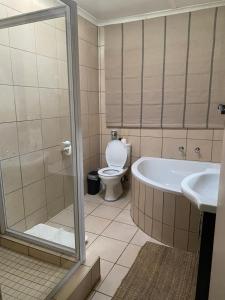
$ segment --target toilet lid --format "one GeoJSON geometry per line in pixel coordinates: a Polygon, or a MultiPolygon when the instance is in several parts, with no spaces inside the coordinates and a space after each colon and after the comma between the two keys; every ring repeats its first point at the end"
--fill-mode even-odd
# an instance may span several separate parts
{"type": "Polygon", "coordinates": [[[127,158],[127,150],[125,144],[118,140],[114,140],[110,142],[109,142],[106,149],[106,159],[108,166],[114,166],[123,168],[126,162],[127,158]]]}

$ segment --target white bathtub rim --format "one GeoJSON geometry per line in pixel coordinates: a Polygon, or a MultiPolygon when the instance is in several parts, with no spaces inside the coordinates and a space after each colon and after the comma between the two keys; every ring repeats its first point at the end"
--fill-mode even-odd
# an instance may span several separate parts
{"type": "MultiPolygon", "coordinates": [[[[180,163],[184,162],[188,162],[196,164],[197,163],[201,164],[205,163],[210,165],[209,169],[220,169],[220,165],[219,163],[207,162],[199,161],[181,160],[171,159],[156,157],[142,157],[133,163],[131,168],[132,174],[136,179],[149,186],[156,189],[166,192],[179,195],[184,195],[184,194],[181,187],[181,180],[179,188],[174,185],[175,186],[172,186],[168,187],[158,182],[148,178],[142,175],[138,169],[139,164],[144,161],[147,160],[153,160],[155,159],[160,160],[164,160],[168,161],[173,162],[173,161],[177,163],[179,161],[180,163]]],[[[192,174],[196,173],[200,173],[198,172],[193,172],[192,174]]],[[[190,176],[190,173],[189,175],[186,176],[190,176]]]]}

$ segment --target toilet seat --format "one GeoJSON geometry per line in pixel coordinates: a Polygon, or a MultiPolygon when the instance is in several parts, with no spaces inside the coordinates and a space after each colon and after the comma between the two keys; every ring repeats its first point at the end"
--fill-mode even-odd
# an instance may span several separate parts
{"type": "Polygon", "coordinates": [[[105,151],[106,157],[106,161],[109,167],[114,168],[121,168],[121,169],[125,166],[127,158],[127,149],[123,143],[119,140],[114,140],[110,142],[109,142],[106,148],[106,153],[105,151]]]}
{"type": "Polygon", "coordinates": [[[103,168],[98,171],[98,174],[101,176],[107,177],[111,177],[120,176],[126,172],[126,169],[123,169],[119,167],[110,166],[110,167],[103,168]]]}

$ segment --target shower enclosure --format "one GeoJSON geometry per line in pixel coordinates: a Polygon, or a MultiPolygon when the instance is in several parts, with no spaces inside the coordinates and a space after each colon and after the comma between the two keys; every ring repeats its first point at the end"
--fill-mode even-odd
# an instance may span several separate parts
{"type": "Polygon", "coordinates": [[[0,71],[0,164],[1,178],[0,201],[0,216],[1,234],[5,234],[67,254],[74,254],[80,262],[84,259],[85,251],[82,198],[83,194],[83,165],[80,127],[78,47],[76,5],[74,1],[66,0],[59,1],[53,0],[35,0],[9,1],[0,1],[0,71]],[[60,224],[60,218],[67,218],[69,227],[60,224]]]}

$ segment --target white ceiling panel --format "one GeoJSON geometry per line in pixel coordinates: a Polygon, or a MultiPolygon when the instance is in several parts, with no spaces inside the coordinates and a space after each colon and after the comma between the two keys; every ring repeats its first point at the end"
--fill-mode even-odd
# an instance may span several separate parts
{"type": "Polygon", "coordinates": [[[123,18],[131,19],[140,16],[160,13],[168,11],[171,13],[172,10],[176,11],[181,9],[185,9],[191,7],[200,7],[203,5],[208,6],[225,5],[225,0],[217,0],[219,1],[211,0],[76,0],[79,7],[90,15],[95,19],[97,24],[106,23],[112,23],[117,20],[119,21],[123,18]]]}

